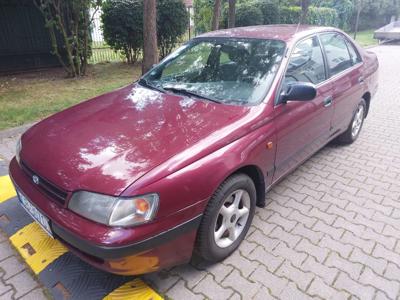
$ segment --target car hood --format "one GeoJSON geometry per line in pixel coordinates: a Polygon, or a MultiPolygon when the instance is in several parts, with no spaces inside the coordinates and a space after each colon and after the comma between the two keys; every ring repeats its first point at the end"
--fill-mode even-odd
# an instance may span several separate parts
{"type": "Polygon", "coordinates": [[[23,135],[21,158],[34,172],[67,191],[84,190],[113,195],[118,195],[131,184],[152,169],[210,136],[217,131],[229,130],[228,126],[246,116],[252,109],[242,106],[224,105],[171,94],[166,94],[145,88],[136,83],[115,91],[95,98],[56,114],[38,123],[23,135]]]}

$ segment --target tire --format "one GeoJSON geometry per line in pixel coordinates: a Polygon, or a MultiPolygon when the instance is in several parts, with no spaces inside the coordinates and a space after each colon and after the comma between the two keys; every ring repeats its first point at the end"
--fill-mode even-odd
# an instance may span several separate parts
{"type": "Polygon", "coordinates": [[[361,99],[356,109],[352,119],[346,131],[337,137],[334,141],[339,144],[352,144],[358,137],[361,131],[364,121],[366,114],[367,108],[366,103],[364,99],[361,99]]]}
{"type": "Polygon", "coordinates": [[[211,262],[219,262],[227,257],[236,250],[246,235],[250,226],[255,213],[256,199],[256,189],[254,183],[250,177],[244,174],[235,174],[224,181],[219,187],[211,198],[206,208],[198,230],[195,248],[195,253],[205,260],[211,262]],[[243,208],[248,208],[248,213],[245,215],[246,209],[243,208]],[[219,234],[222,237],[218,238],[219,234]]]}

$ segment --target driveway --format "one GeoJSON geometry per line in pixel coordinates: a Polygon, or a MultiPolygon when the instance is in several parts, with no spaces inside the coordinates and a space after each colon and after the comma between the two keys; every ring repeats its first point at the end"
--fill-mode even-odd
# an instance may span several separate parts
{"type": "MultiPolygon", "coordinates": [[[[200,262],[195,262],[158,273],[142,276],[144,289],[149,285],[159,294],[175,299],[309,299],[313,298],[332,299],[395,299],[400,297],[400,75],[400,46],[378,46],[370,50],[377,53],[380,63],[380,85],[378,93],[371,103],[371,109],[360,137],[353,145],[347,147],[327,145],[267,194],[268,205],[263,209],[258,208],[251,228],[246,239],[237,252],[221,263],[210,265],[200,262]]],[[[10,251],[6,237],[0,237],[0,298],[35,295],[43,297],[39,283],[34,281],[24,265],[19,266],[15,252],[10,251]],[[10,258],[13,258],[14,270],[10,276],[10,258]]],[[[42,273],[70,253],[63,253],[39,273],[39,278],[53,296],[61,299],[67,294],[54,292],[55,288],[48,285],[42,273]]],[[[14,149],[15,138],[3,140],[0,146],[0,156],[7,160],[14,149]]],[[[97,285],[87,278],[82,280],[81,288],[89,289],[97,285]]],[[[0,223],[9,212],[0,206],[0,223]]],[[[68,274],[52,273],[61,278],[68,278],[68,274]]],[[[56,272],[68,273],[67,268],[56,272]]],[[[96,276],[94,272],[87,276],[96,276]]],[[[121,280],[121,285],[127,280],[121,280]]]]}

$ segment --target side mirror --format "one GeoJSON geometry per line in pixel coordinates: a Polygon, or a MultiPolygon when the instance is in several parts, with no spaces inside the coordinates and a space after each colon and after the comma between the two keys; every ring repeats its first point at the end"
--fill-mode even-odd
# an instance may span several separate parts
{"type": "Polygon", "coordinates": [[[308,101],[312,100],[316,97],[317,91],[314,85],[310,83],[306,82],[296,82],[298,83],[294,83],[288,84],[287,90],[281,93],[278,103],[285,103],[288,101],[308,101]]]}

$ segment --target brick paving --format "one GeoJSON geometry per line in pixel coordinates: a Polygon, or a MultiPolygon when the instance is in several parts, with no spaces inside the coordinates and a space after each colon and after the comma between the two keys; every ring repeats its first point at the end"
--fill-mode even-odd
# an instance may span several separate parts
{"type": "MultiPolygon", "coordinates": [[[[400,291],[400,78],[398,73],[400,69],[399,46],[381,46],[370,49],[377,53],[380,61],[380,88],[371,105],[371,110],[358,141],[347,147],[327,145],[267,194],[268,206],[263,209],[258,209],[248,235],[238,251],[222,263],[211,265],[200,261],[144,276],[145,280],[151,283],[157,291],[173,299],[309,299],[313,298],[330,299],[399,299],[400,291]]],[[[16,254],[11,250],[5,237],[0,234],[0,299],[12,298],[39,299],[44,297],[37,282],[31,278],[25,266],[19,262],[16,254]]],[[[12,153],[15,139],[7,139],[5,143],[0,143],[0,154],[7,160],[12,153]]]]}

